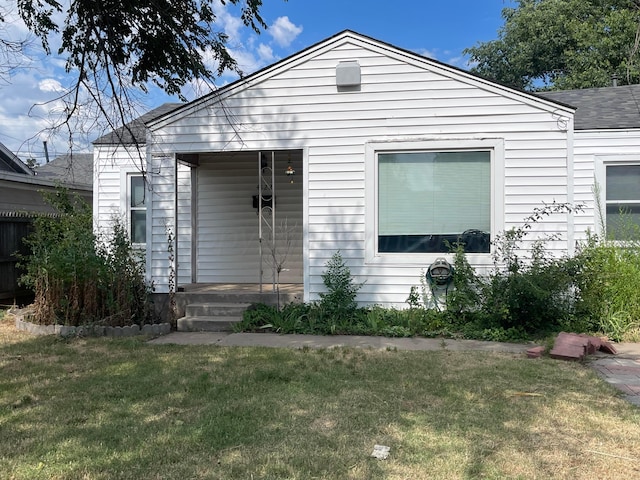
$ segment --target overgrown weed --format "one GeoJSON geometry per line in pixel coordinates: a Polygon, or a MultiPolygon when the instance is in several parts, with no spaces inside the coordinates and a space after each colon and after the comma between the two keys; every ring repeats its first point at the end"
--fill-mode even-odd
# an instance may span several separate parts
{"type": "Polygon", "coordinates": [[[34,222],[34,232],[26,239],[32,254],[20,258],[26,272],[21,279],[22,283],[32,288],[35,294],[34,311],[31,320],[37,323],[56,323],[75,326],[97,324],[120,326],[135,323],[141,324],[150,321],[150,310],[148,300],[150,288],[145,282],[144,265],[140,252],[136,251],[130,243],[125,227],[116,219],[111,234],[105,238],[98,238],[93,231],[93,220],[90,206],[77,196],[71,196],[66,189],[59,188],[53,193],[45,193],[45,198],[57,213],[53,216],[40,215],[34,222]]]}

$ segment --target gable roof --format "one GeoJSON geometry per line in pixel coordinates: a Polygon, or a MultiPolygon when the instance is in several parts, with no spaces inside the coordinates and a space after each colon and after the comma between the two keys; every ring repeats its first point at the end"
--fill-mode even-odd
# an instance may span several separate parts
{"type": "Polygon", "coordinates": [[[183,105],[183,103],[166,103],[146,113],[126,124],[126,125],[96,139],[92,144],[141,144],[146,142],[146,131],[145,124],[151,120],[164,115],[169,112],[183,105]]]}
{"type": "Polygon", "coordinates": [[[56,158],[50,162],[36,167],[35,174],[38,178],[83,186],[92,187],[93,179],[93,154],[68,154],[56,158]]]}
{"type": "Polygon", "coordinates": [[[314,44],[279,61],[263,68],[245,77],[228,84],[221,88],[187,103],[178,105],[164,113],[155,116],[146,121],[147,126],[152,128],[161,123],[170,122],[198,109],[214,100],[221,100],[231,95],[239,89],[248,88],[282,71],[305,61],[311,56],[319,52],[325,51],[350,41],[360,42],[370,47],[401,58],[408,62],[429,66],[440,71],[445,74],[455,75],[468,82],[485,87],[501,94],[519,98],[526,101],[540,105],[546,104],[550,109],[559,108],[572,114],[574,108],[568,105],[564,105],[551,99],[503,85],[465,70],[419,54],[413,51],[401,48],[391,44],[350,30],[345,30],[314,44]]]}
{"type": "Polygon", "coordinates": [[[237,88],[247,88],[280,71],[304,60],[314,52],[330,48],[339,41],[350,40],[359,41],[393,54],[404,57],[407,61],[417,62],[430,65],[441,70],[495,90],[503,94],[521,98],[539,104],[547,104],[549,108],[560,108],[572,113],[574,109],[568,102],[564,104],[557,100],[523,91],[497,83],[462,69],[376,39],[350,30],[345,30],[316,43],[277,62],[261,69],[244,78],[240,78],[215,91],[186,103],[166,103],[137,118],[120,128],[96,139],[93,145],[108,144],[142,144],[146,142],[146,127],[178,118],[198,109],[213,99],[220,99],[232,94],[237,88]]]}
{"type": "Polygon", "coordinates": [[[25,174],[30,175],[34,175],[30,168],[25,164],[12,152],[5,146],[0,142],[0,171],[5,171],[15,173],[25,174]]]}
{"type": "Polygon", "coordinates": [[[621,86],[547,92],[541,92],[540,95],[549,99],[576,107],[574,122],[575,130],[616,129],[627,129],[640,128],[640,85],[626,85],[621,86]]]}

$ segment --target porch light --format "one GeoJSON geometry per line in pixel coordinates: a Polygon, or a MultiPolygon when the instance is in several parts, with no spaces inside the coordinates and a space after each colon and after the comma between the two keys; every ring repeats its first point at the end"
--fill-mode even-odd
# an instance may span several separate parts
{"type": "Polygon", "coordinates": [[[286,174],[289,179],[290,177],[290,183],[294,183],[293,177],[295,174],[296,173],[290,162],[289,163],[286,170],[285,169],[285,174],[286,174]]]}

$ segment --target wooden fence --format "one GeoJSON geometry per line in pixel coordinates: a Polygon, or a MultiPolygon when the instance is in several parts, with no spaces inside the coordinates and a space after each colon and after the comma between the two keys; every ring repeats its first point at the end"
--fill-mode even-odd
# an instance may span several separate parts
{"type": "Polygon", "coordinates": [[[18,261],[17,253],[23,254],[28,254],[29,250],[23,240],[32,230],[34,217],[25,214],[13,213],[0,213],[0,300],[11,300],[29,295],[32,292],[19,285],[19,279],[22,273],[17,265],[18,261]]]}

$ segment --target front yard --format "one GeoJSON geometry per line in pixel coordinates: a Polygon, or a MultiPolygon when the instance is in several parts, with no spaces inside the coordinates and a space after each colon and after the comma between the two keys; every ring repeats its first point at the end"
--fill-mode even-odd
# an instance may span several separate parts
{"type": "Polygon", "coordinates": [[[14,330],[10,315],[0,321],[0,479],[295,479],[574,478],[622,479],[640,477],[640,410],[625,402],[589,368],[579,364],[482,353],[373,351],[352,349],[302,350],[149,345],[138,339],[85,339],[35,338],[14,330]],[[389,459],[379,460],[369,457],[375,444],[390,446],[389,459]]]}

